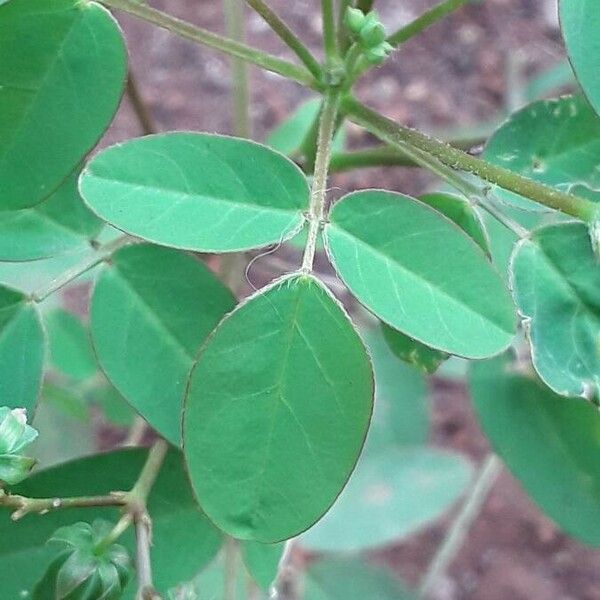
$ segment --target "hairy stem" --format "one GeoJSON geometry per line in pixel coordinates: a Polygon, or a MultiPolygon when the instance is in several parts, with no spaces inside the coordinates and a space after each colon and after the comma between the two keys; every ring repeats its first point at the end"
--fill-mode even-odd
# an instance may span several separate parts
{"type": "Polygon", "coordinates": [[[331,65],[339,55],[337,39],[334,6],[333,0],[321,0],[321,9],[323,25],[323,39],[325,52],[328,64],[331,65]]]}
{"type": "Polygon", "coordinates": [[[594,203],[586,199],[570,195],[474,157],[443,142],[434,139],[418,131],[400,125],[371,110],[353,98],[347,97],[342,100],[342,108],[351,120],[367,129],[383,141],[405,151],[409,147],[432,157],[453,170],[469,172],[490,183],[582,220],[592,222],[599,211],[594,203]]]}
{"type": "Polygon", "coordinates": [[[316,249],[317,237],[324,218],[328,171],[331,154],[332,141],[334,133],[340,98],[340,91],[336,88],[331,88],[326,92],[320,116],[316,158],[311,194],[309,212],[309,229],[307,243],[305,249],[302,266],[303,271],[308,272],[312,271],[316,249]]]}
{"type": "Polygon", "coordinates": [[[439,547],[420,585],[418,598],[425,599],[434,589],[436,583],[445,572],[460,549],[472,525],[479,515],[488,496],[494,484],[502,469],[502,465],[497,456],[491,454],[486,458],[472,487],[459,512],[442,543],[439,547]]]}
{"type": "Polygon", "coordinates": [[[136,548],[136,566],[138,585],[138,591],[136,596],[136,600],[161,600],[161,596],[156,591],[153,584],[150,550],[151,546],[151,522],[148,515],[144,510],[135,514],[136,548]]]}
{"type": "Polygon", "coordinates": [[[58,291],[88,271],[109,258],[115,251],[128,244],[135,243],[135,240],[128,236],[122,236],[100,247],[93,256],[87,258],[79,264],[69,269],[51,281],[48,286],[35,292],[30,296],[31,300],[37,303],[41,302],[54,293],[58,291]]]}
{"type": "Polygon", "coordinates": [[[245,0],[247,4],[253,8],[269,25],[271,28],[280,38],[296,55],[312,75],[319,81],[322,76],[322,70],[319,63],[310,51],[282,19],[262,0],[245,0]]]}
{"type": "Polygon", "coordinates": [[[136,79],[130,68],[126,86],[126,92],[128,96],[141,128],[145,135],[156,133],[157,129],[154,124],[152,116],[139,90],[139,89],[136,79]]]}
{"type": "Polygon", "coordinates": [[[172,32],[179,36],[220,51],[248,62],[314,89],[319,89],[320,85],[304,67],[299,66],[236,41],[201,28],[152,8],[136,0],[100,0],[105,6],[123,11],[129,14],[172,32]]]}
{"type": "MultiPolygon", "coordinates": [[[[249,112],[250,97],[247,66],[244,60],[236,57],[231,59],[232,73],[232,96],[234,131],[235,135],[246,138],[251,138],[251,128],[249,112]]],[[[238,0],[223,0],[227,35],[237,42],[243,43],[245,38],[244,17],[243,4],[238,0]]]]}

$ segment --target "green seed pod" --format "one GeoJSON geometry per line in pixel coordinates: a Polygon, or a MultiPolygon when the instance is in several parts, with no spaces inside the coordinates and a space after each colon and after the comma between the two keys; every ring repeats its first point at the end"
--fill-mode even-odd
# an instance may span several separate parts
{"type": "Polygon", "coordinates": [[[366,49],[371,49],[376,47],[383,43],[386,39],[386,32],[384,26],[379,22],[373,22],[364,26],[360,31],[359,36],[361,45],[366,49]]]}
{"type": "Polygon", "coordinates": [[[355,34],[359,33],[363,26],[366,18],[363,12],[359,8],[348,7],[346,11],[344,20],[345,24],[349,31],[355,34]]]}
{"type": "Polygon", "coordinates": [[[21,455],[21,451],[37,438],[37,431],[27,424],[26,413],[25,409],[10,409],[6,407],[0,407],[0,481],[10,485],[14,485],[24,480],[28,475],[35,463],[35,459],[21,455]]]}
{"type": "Polygon", "coordinates": [[[80,523],[57,530],[49,542],[67,544],[67,549],[57,556],[35,588],[32,596],[32,600],[117,600],[121,597],[129,578],[131,562],[126,549],[118,544],[113,544],[103,548],[103,541],[111,530],[110,524],[97,520],[91,527],[88,523],[80,523]]]}

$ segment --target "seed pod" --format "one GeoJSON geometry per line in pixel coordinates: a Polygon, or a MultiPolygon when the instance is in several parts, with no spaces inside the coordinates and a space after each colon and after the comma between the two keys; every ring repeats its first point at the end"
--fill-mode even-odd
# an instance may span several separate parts
{"type": "Polygon", "coordinates": [[[26,413],[25,409],[10,409],[6,407],[0,407],[0,481],[10,485],[14,485],[24,480],[28,475],[35,463],[35,459],[22,455],[21,451],[37,438],[37,431],[27,424],[26,413]]]}
{"type": "Polygon", "coordinates": [[[110,524],[97,520],[91,527],[88,523],[79,523],[57,530],[49,542],[67,544],[67,549],[57,556],[33,591],[32,600],[117,600],[121,597],[129,578],[131,562],[126,549],[116,543],[104,548],[102,543],[111,529],[110,524]]]}

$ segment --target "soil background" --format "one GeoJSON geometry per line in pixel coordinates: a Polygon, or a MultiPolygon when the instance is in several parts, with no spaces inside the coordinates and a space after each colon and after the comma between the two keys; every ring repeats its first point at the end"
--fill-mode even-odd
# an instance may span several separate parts
{"type": "MultiPolygon", "coordinates": [[[[374,69],[358,88],[362,99],[395,120],[426,130],[472,125],[495,117],[510,103],[514,104],[514,65],[524,74],[536,73],[565,57],[557,25],[556,0],[487,0],[464,8],[405,45],[384,67],[374,69]]],[[[437,600],[600,600],[600,552],[585,548],[559,531],[540,513],[511,476],[504,472],[496,483],[482,513],[450,571],[436,591],[437,600]]],[[[132,70],[159,130],[196,130],[231,134],[229,59],[123,15],[117,15],[127,38],[132,70]]],[[[464,385],[434,380],[432,384],[432,444],[462,451],[479,463],[489,448],[475,421],[464,385]]],[[[310,94],[278,77],[251,69],[253,138],[260,140],[310,94]]],[[[376,559],[391,565],[400,577],[415,585],[446,531],[451,516],[407,542],[378,553],[376,559]]],[[[381,187],[418,195],[435,181],[414,169],[366,169],[332,178],[332,197],[357,188],[381,187]]],[[[271,4],[319,55],[320,23],[317,0],[271,0],[271,4]]],[[[224,30],[220,0],[156,0],[149,4],[214,31],[224,30]]],[[[376,0],[376,6],[390,31],[406,23],[434,4],[434,0],[376,0]]],[[[257,16],[248,12],[248,42],[285,58],[293,58],[257,16]]],[[[116,120],[101,145],[111,144],[142,133],[126,97],[116,120]]],[[[283,250],[258,262],[248,275],[256,287],[276,273],[277,265],[294,259],[283,250]]],[[[350,126],[349,145],[356,147],[370,143],[367,135],[350,126]]]]}

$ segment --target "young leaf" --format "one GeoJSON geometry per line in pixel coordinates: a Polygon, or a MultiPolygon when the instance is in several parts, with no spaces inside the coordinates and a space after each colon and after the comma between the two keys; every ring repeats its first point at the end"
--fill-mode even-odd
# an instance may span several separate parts
{"type": "Polygon", "coordinates": [[[561,28],[570,60],[578,80],[584,92],[597,113],[600,114],[600,80],[598,76],[600,69],[600,46],[598,41],[600,29],[600,15],[597,0],[560,0],[559,7],[561,28]]]}
{"type": "Polygon", "coordinates": [[[80,190],[87,203],[98,216],[123,231],[162,245],[205,252],[224,252],[245,250],[283,241],[298,231],[304,222],[303,212],[307,209],[309,193],[307,182],[301,171],[288,159],[262,145],[245,140],[214,135],[191,133],[170,133],[139,138],[110,148],[97,155],[86,167],[80,179],[80,190]]]}
{"type": "Polygon", "coordinates": [[[422,447],[390,448],[383,452],[366,454],[360,461],[348,484],[333,507],[320,522],[302,536],[302,545],[309,550],[320,552],[353,552],[376,548],[411,536],[442,515],[463,493],[471,478],[470,464],[458,454],[422,447]]]}
{"type": "Polygon", "coordinates": [[[600,267],[594,254],[586,226],[582,224],[572,222],[540,228],[516,246],[512,263],[512,287],[517,306],[527,325],[532,352],[533,364],[541,377],[556,393],[573,396],[592,394],[597,395],[600,391],[600,267]]]}
{"type": "Polygon", "coordinates": [[[510,356],[505,355],[489,361],[473,364],[470,378],[474,405],[482,427],[495,449],[541,509],[568,533],[589,544],[600,546],[600,415],[596,407],[583,401],[568,400],[554,393],[532,377],[521,376],[511,364],[510,356]]]}
{"type": "Polygon", "coordinates": [[[359,559],[338,559],[318,560],[310,566],[306,573],[305,590],[301,600],[412,600],[417,598],[403,586],[399,580],[394,577],[388,569],[380,566],[369,564],[359,559]]]}
{"type": "MultiPolygon", "coordinates": [[[[152,560],[154,583],[160,589],[166,589],[191,578],[217,554],[222,542],[220,533],[199,510],[192,496],[180,453],[172,450],[167,457],[149,499],[149,512],[153,520],[153,533],[152,560]]],[[[99,519],[114,520],[118,513],[112,508],[87,508],[52,512],[46,515],[30,515],[16,523],[11,521],[8,509],[0,511],[0,578],[3,598],[20,598],[23,591],[30,592],[55,556],[55,549],[46,545],[47,541],[58,528],[78,521],[99,519]]],[[[133,485],[144,463],[147,451],[135,449],[118,451],[85,458],[40,472],[12,490],[17,493],[32,497],[77,496],[93,494],[105,494],[113,490],[127,490],[133,485]]],[[[130,530],[119,540],[133,555],[135,551],[134,533],[130,530]]],[[[136,585],[132,581],[123,596],[124,600],[135,599],[136,585]]]]}
{"type": "MultiPolygon", "coordinates": [[[[320,98],[314,98],[302,104],[285,120],[270,133],[265,141],[266,145],[288,156],[293,156],[299,152],[302,144],[309,132],[311,127],[318,116],[321,104],[320,98]]],[[[343,126],[336,136],[333,142],[333,152],[340,152],[344,150],[346,134],[343,126]]]]}
{"type": "Polygon", "coordinates": [[[429,347],[382,323],[381,324],[383,335],[389,347],[396,357],[420,369],[423,373],[431,374],[435,372],[443,362],[449,358],[448,354],[429,347]]]}
{"type": "Polygon", "coordinates": [[[495,354],[506,348],[514,336],[515,322],[512,301],[499,275],[490,264],[480,247],[450,220],[423,203],[404,195],[385,191],[371,190],[350,194],[335,205],[325,228],[325,239],[329,255],[337,272],[356,297],[380,319],[418,341],[446,352],[470,358],[481,358],[495,354]]]}
{"type": "Polygon", "coordinates": [[[248,541],[242,541],[242,555],[245,566],[253,579],[261,589],[267,593],[277,576],[279,564],[285,547],[285,543],[269,544],[262,544],[258,542],[248,541]]]}
{"type": "Polygon", "coordinates": [[[53,192],[96,143],[112,119],[122,94],[126,72],[126,52],[118,26],[107,11],[98,4],[76,0],[13,0],[0,7],[0,100],[0,210],[16,210],[36,205],[53,192]]]}
{"type": "Polygon", "coordinates": [[[418,199],[440,212],[456,224],[479,245],[486,254],[489,254],[489,244],[485,228],[482,219],[472,205],[462,198],[449,193],[438,192],[422,195],[418,199]]]}
{"type": "Polygon", "coordinates": [[[34,410],[40,390],[45,350],[45,336],[36,307],[28,303],[24,294],[0,285],[0,401],[2,405],[14,408],[26,408],[29,412],[34,410]]]}
{"type": "Polygon", "coordinates": [[[62,309],[56,309],[47,315],[46,322],[49,338],[50,362],[53,367],[64,374],[76,380],[84,380],[94,375],[97,370],[96,361],[87,329],[76,316],[62,309]]]}
{"type": "Polygon", "coordinates": [[[289,538],[308,528],[326,512],[342,489],[355,465],[365,437],[372,409],[373,382],[370,362],[360,338],[346,315],[326,289],[312,276],[295,275],[281,279],[253,296],[222,321],[203,349],[191,377],[184,417],[184,448],[192,484],[202,507],[217,525],[235,537],[269,543],[289,538]]]}
{"type": "Polygon", "coordinates": [[[95,286],[91,306],[91,328],[93,343],[101,366],[110,381],[135,409],[162,435],[174,444],[179,444],[181,435],[181,407],[188,375],[197,352],[204,340],[224,315],[234,307],[235,301],[231,294],[202,262],[181,252],[149,245],[136,245],[121,249],[112,257],[111,264],[102,271],[95,286]]]}
{"type": "Polygon", "coordinates": [[[31,261],[85,249],[88,245],[88,240],[98,234],[104,224],[92,214],[83,203],[77,191],[77,172],[67,178],[61,185],[48,199],[34,207],[15,211],[0,211],[0,261],[31,261]]]}
{"type": "MultiPolygon", "coordinates": [[[[597,168],[600,149],[600,118],[582,97],[563,97],[555,100],[544,100],[533,103],[512,115],[508,121],[499,128],[487,143],[483,156],[488,161],[537,181],[568,192],[575,184],[588,189],[585,196],[600,201],[600,172],[597,168]]],[[[549,210],[544,207],[510,192],[497,188],[495,194],[516,206],[530,210],[549,210]]]]}

